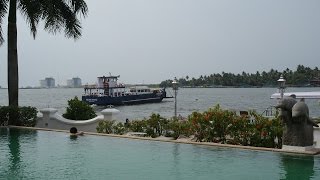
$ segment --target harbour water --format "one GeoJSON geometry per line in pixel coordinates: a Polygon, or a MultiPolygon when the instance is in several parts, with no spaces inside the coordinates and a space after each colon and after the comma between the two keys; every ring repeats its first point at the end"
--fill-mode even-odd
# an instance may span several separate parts
{"type": "MultiPolygon", "coordinates": [[[[261,114],[268,107],[276,104],[276,100],[270,98],[271,94],[275,93],[278,90],[275,88],[181,88],[178,90],[177,103],[177,113],[184,117],[186,117],[194,111],[204,111],[218,104],[223,108],[229,109],[237,111],[242,110],[254,110],[261,114]]],[[[52,89],[20,89],[19,94],[19,104],[22,106],[33,106],[39,109],[50,107],[58,109],[58,113],[64,113],[66,109],[68,101],[76,96],[80,99],[83,92],[83,88],[54,88],[52,89]]],[[[122,106],[114,107],[120,110],[120,114],[115,118],[120,121],[124,121],[127,117],[131,120],[138,119],[142,119],[149,116],[153,113],[158,113],[164,117],[172,117],[174,114],[174,99],[165,99],[160,103],[144,104],[138,105],[122,106]]],[[[310,99],[305,101],[308,105],[310,110],[310,116],[315,117],[320,117],[320,101],[315,99],[310,99]]],[[[4,105],[8,105],[7,89],[0,89],[0,106],[4,105]]],[[[288,88],[286,92],[311,91],[320,91],[320,88],[288,88]]],[[[95,107],[95,111],[99,112],[106,107],[95,107]]],[[[173,95],[172,89],[167,89],[167,95],[173,95]]]]}

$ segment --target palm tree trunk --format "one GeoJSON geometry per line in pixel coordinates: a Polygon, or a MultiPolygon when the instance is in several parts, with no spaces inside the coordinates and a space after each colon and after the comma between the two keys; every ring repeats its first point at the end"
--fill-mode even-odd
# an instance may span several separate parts
{"type": "Polygon", "coordinates": [[[17,43],[17,34],[16,15],[17,1],[15,0],[10,0],[9,14],[8,19],[8,40],[7,38],[8,46],[8,88],[9,102],[9,106],[18,106],[18,64],[17,43]]]}
{"type": "Polygon", "coordinates": [[[8,87],[9,105],[12,109],[9,113],[9,120],[8,124],[11,125],[18,125],[18,101],[18,65],[17,44],[17,33],[16,16],[17,0],[10,0],[9,14],[8,19],[8,40],[7,38],[8,46],[8,87]]]}

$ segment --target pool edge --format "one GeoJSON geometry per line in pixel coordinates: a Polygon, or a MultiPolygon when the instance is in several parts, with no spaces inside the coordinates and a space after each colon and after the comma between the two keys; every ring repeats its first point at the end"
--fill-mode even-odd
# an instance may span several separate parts
{"type": "MultiPolygon", "coordinates": [[[[114,137],[131,139],[144,140],[152,141],[165,142],[175,143],[184,144],[203,145],[208,146],[224,147],[231,148],[236,148],[248,150],[259,151],[267,151],[285,153],[295,154],[308,155],[316,155],[320,154],[320,149],[315,149],[312,151],[302,151],[286,150],[270,148],[260,147],[246,146],[236,145],[226,144],[222,144],[210,142],[202,142],[184,141],[165,139],[159,139],[148,137],[142,137],[123,135],[109,134],[90,132],[84,132],[85,134],[92,135],[103,136],[114,137]]],[[[12,128],[24,129],[41,130],[45,131],[62,132],[69,133],[69,131],[67,130],[52,129],[44,128],[31,127],[17,126],[2,126],[1,128],[5,127],[12,128]]]]}

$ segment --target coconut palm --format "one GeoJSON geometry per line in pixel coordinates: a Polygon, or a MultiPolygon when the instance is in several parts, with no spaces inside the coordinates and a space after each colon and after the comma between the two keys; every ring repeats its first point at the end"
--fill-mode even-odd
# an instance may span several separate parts
{"type": "Polygon", "coordinates": [[[30,28],[33,37],[35,38],[37,32],[37,28],[40,21],[44,21],[44,29],[49,32],[54,34],[63,30],[66,37],[77,39],[81,36],[81,25],[79,21],[78,16],[86,17],[88,10],[87,6],[84,0],[0,0],[0,46],[4,43],[3,33],[2,28],[3,24],[3,20],[8,12],[8,34],[7,38],[8,48],[8,84],[9,106],[18,106],[18,64],[17,41],[17,26],[16,24],[17,20],[16,15],[18,10],[21,12],[30,28]]]}

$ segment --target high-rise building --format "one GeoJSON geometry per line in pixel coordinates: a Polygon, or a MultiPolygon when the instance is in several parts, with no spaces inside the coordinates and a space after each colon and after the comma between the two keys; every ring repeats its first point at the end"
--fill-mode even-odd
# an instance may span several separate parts
{"type": "Polygon", "coordinates": [[[48,77],[43,80],[40,80],[40,87],[43,88],[54,88],[55,86],[55,79],[51,77],[48,77]]]}
{"type": "Polygon", "coordinates": [[[74,88],[78,88],[82,86],[81,79],[78,77],[77,77],[67,80],[67,86],[70,87],[74,88]]]}

